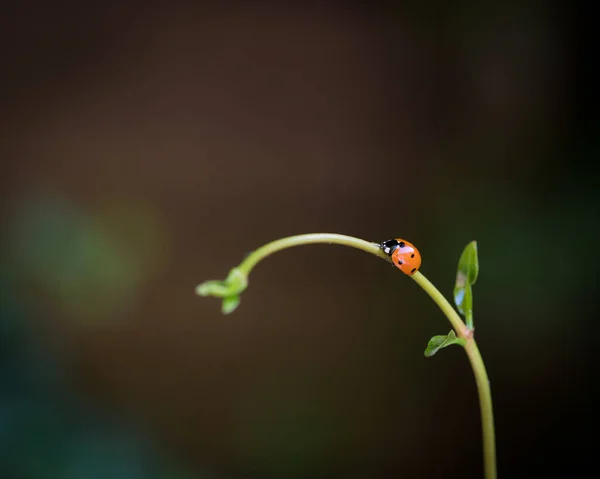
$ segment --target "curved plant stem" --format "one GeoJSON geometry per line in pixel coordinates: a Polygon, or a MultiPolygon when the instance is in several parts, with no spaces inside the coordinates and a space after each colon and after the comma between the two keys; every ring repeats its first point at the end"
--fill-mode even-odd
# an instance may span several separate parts
{"type": "MultiPolygon", "coordinates": [[[[473,370],[477,386],[480,404],[483,438],[483,454],[485,474],[485,479],[496,479],[496,464],[494,426],[491,394],[489,381],[483,361],[473,335],[473,329],[465,324],[452,306],[433,284],[419,271],[410,277],[431,297],[449,320],[458,337],[465,339],[465,349],[473,370]]],[[[314,233],[288,237],[276,240],[261,247],[249,254],[235,270],[244,279],[243,286],[238,293],[245,288],[247,277],[255,266],[262,260],[274,253],[295,246],[323,243],[330,244],[338,244],[358,249],[374,255],[389,262],[389,258],[382,250],[379,244],[344,235],[327,233],[314,233]]],[[[213,295],[221,296],[221,292],[213,295]]],[[[220,285],[219,288],[227,288],[220,285]]]]}
{"type": "Polygon", "coordinates": [[[477,386],[480,405],[483,440],[483,455],[485,474],[485,479],[496,479],[497,475],[496,464],[495,437],[491,391],[487,371],[473,335],[473,330],[465,325],[456,311],[434,285],[423,275],[417,272],[412,277],[436,303],[449,320],[457,335],[466,340],[465,349],[473,370],[477,386]]]}
{"type": "Polygon", "coordinates": [[[413,275],[411,277],[434,301],[446,316],[458,336],[467,339],[468,336],[472,336],[472,332],[470,333],[466,326],[456,311],[452,306],[434,285],[422,274],[418,271],[413,275]]]}
{"type": "Polygon", "coordinates": [[[370,242],[357,238],[340,234],[324,233],[313,233],[294,236],[278,239],[259,248],[248,255],[238,267],[240,271],[247,275],[261,260],[274,253],[281,250],[300,245],[325,243],[328,244],[338,244],[359,249],[379,257],[389,262],[388,256],[381,250],[379,244],[370,242]]]}

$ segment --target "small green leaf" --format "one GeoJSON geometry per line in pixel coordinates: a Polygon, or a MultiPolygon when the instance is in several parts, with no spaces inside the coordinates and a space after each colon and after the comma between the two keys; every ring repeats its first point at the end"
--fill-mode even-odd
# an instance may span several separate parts
{"type": "Polygon", "coordinates": [[[471,286],[476,282],[479,271],[479,267],[476,241],[472,241],[464,249],[459,260],[454,291],[454,301],[460,313],[465,316],[468,328],[473,329],[473,324],[472,311],[473,307],[472,290],[471,286]]]}
{"type": "MultiPolygon", "coordinates": [[[[459,260],[457,276],[460,273],[463,277],[463,281],[471,285],[475,284],[479,271],[479,266],[477,248],[477,242],[472,240],[464,249],[459,260]]],[[[457,278],[457,284],[458,282],[458,276],[457,278]]]]}
{"type": "Polygon", "coordinates": [[[465,316],[472,313],[472,290],[471,286],[467,284],[463,287],[455,286],[454,293],[454,300],[456,305],[459,312],[465,316]]]}
{"type": "Polygon", "coordinates": [[[463,338],[458,338],[454,331],[450,331],[447,335],[441,335],[435,336],[431,338],[424,353],[425,357],[430,357],[437,353],[441,349],[451,345],[456,344],[464,347],[467,341],[463,338]]]}
{"type": "Polygon", "coordinates": [[[247,275],[237,268],[233,268],[225,281],[230,285],[231,290],[238,294],[245,290],[248,285],[248,280],[247,275]]]}
{"type": "Polygon", "coordinates": [[[221,309],[223,314],[229,314],[233,312],[239,305],[241,300],[239,295],[234,295],[224,298],[223,300],[221,309]]]}
{"type": "Polygon", "coordinates": [[[201,296],[226,297],[238,295],[247,288],[248,284],[247,276],[237,268],[233,268],[230,272],[228,276],[224,281],[216,280],[210,280],[201,284],[196,287],[196,293],[201,296]]]}
{"type": "Polygon", "coordinates": [[[240,293],[246,289],[248,285],[247,275],[237,268],[233,268],[230,272],[228,276],[224,281],[216,280],[207,281],[201,284],[196,287],[196,293],[201,296],[211,296],[219,298],[223,298],[222,309],[222,314],[229,314],[237,308],[240,302],[240,293]]]}
{"type": "Polygon", "coordinates": [[[225,281],[215,280],[211,280],[205,282],[201,284],[196,287],[196,293],[201,296],[206,296],[223,297],[227,295],[229,291],[229,285],[227,285],[225,281]]]}

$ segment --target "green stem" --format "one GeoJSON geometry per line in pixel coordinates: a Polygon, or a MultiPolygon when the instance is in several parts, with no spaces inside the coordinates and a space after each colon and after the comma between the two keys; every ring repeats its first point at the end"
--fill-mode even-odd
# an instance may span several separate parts
{"type": "Polygon", "coordinates": [[[411,276],[428,295],[429,295],[442,311],[450,322],[457,335],[458,336],[467,339],[469,332],[464,323],[456,311],[452,306],[434,285],[423,275],[419,272],[417,272],[411,276]]]}
{"type": "Polygon", "coordinates": [[[471,336],[466,342],[465,349],[470,361],[475,376],[479,397],[483,439],[483,455],[485,475],[485,479],[496,479],[497,475],[496,464],[496,459],[495,436],[492,399],[489,380],[484,363],[475,339],[471,336]]]}
{"type": "Polygon", "coordinates": [[[278,239],[259,248],[248,255],[237,268],[247,276],[255,266],[262,260],[268,256],[278,251],[292,247],[309,244],[317,244],[321,243],[330,244],[338,244],[359,249],[379,257],[389,262],[388,256],[382,250],[379,244],[368,242],[364,240],[349,236],[329,233],[315,233],[294,236],[278,239]]]}
{"type": "MultiPolygon", "coordinates": [[[[472,325],[466,325],[452,306],[433,284],[419,271],[410,277],[431,297],[449,320],[458,337],[464,338],[466,342],[465,349],[473,370],[478,390],[480,405],[483,436],[483,454],[485,473],[485,479],[496,479],[496,465],[494,428],[492,404],[490,386],[486,370],[480,353],[474,338],[472,325]]],[[[379,244],[369,242],[353,237],[344,235],[327,233],[315,233],[288,237],[276,240],[259,248],[247,256],[235,270],[244,278],[244,289],[246,279],[254,267],[262,260],[274,253],[295,246],[323,243],[344,245],[365,251],[389,262],[389,258],[382,250],[379,244]]],[[[212,295],[222,296],[220,292],[212,295]]],[[[221,288],[227,288],[218,282],[221,288]]]]}
{"type": "Polygon", "coordinates": [[[466,340],[465,349],[475,376],[480,405],[483,441],[483,455],[485,474],[485,479],[496,479],[497,475],[496,465],[495,438],[492,400],[489,380],[485,366],[473,335],[473,328],[465,325],[456,311],[434,285],[423,275],[417,272],[412,277],[434,301],[447,317],[458,336],[466,340]]]}

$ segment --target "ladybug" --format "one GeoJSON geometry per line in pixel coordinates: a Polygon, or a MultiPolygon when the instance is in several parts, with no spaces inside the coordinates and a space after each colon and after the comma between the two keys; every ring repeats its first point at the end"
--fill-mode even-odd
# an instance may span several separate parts
{"type": "Polygon", "coordinates": [[[385,241],[380,245],[383,251],[388,255],[389,255],[394,265],[406,274],[409,275],[413,275],[419,268],[421,264],[421,255],[411,242],[398,238],[385,241]]]}

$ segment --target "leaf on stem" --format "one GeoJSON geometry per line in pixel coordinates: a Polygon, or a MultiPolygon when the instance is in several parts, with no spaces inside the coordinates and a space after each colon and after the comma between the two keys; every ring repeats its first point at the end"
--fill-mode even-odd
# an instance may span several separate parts
{"type": "Polygon", "coordinates": [[[196,287],[196,293],[201,296],[209,296],[223,298],[222,307],[221,309],[223,314],[230,314],[239,306],[240,300],[240,293],[246,289],[248,285],[248,280],[246,275],[237,268],[233,268],[230,272],[228,276],[224,281],[218,280],[212,280],[204,282],[196,287]]]}
{"type": "Polygon", "coordinates": [[[233,312],[238,307],[241,300],[239,295],[232,295],[234,296],[225,297],[223,300],[221,309],[223,314],[229,314],[233,312]]]}
{"type": "Polygon", "coordinates": [[[465,316],[467,323],[467,327],[473,329],[472,313],[473,303],[471,286],[476,282],[479,271],[479,267],[476,241],[472,241],[464,249],[459,260],[454,291],[454,301],[459,312],[465,316]]]}
{"type": "Polygon", "coordinates": [[[437,353],[441,349],[451,345],[456,344],[464,347],[467,341],[463,338],[458,338],[454,331],[450,331],[447,335],[441,335],[435,336],[431,338],[424,353],[425,357],[430,357],[437,353]]]}

